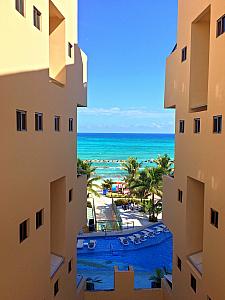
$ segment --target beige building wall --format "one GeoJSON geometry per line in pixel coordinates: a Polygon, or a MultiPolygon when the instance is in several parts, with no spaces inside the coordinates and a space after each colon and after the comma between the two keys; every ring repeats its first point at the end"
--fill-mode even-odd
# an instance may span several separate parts
{"type": "Polygon", "coordinates": [[[24,17],[16,9],[14,0],[0,2],[0,16],[1,47],[0,51],[1,129],[1,151],[0,159],[1,171],[1,207],[0,214],[1,266],[0,299],[9,300],[15,299],[22,300],[76,299],[78,294],[76,290],[76,236],[82,226],[86,224],[86,205],[85,178],[77,178],[76,167],[76,140],[77,106],[86,106],[87,98],[87,60],[85,55],[79,48],[77,44],[77,0],[64,1],[54,0],[24,0],[24,17]],[[23,131],[17,131],[16,110],[26,111],[27,129],[23,131]],[[28,220],[28,237],[20,244],[19,235],[19,226],[24,220],[28,220]],[[35,131],[35,112],[43,113],[43,131],[35,131]],[[33,14],[34,6],[41,13],[40,20],[40,30],[34,26],[33,14]],[[36,229],[36,212],[43,210],[43,225],[36,229]],[[55,131],[54,124],[54,116],[60,116],[60,131],[55,131]],[[73,131],[69,131],[69,118],[73,118],[73,131]],[[57,280],[59,291],[54,297],[54,286],[57,280]],[[69,54],[68,43],[71,43],[71,58],[69,54]],[[71,260],[72,271],[69,273],[69,264],[71,260]],[[50,277],[50,271],[56,270],[50,277]]]}
{"type": "Polygon", "coordinates": [[[225,251],[225,203],[224,199],[225,189],[224,183],[225,179],[224,170],[225,165],[224,154],[225,145],[224,140],[225,130],[224,126],[225,100],[225,61],[224,57],[225,45],[225,33],[217,37],[217,22],[225,13],[225,5],[224,0],[178,0],[178,21],[177,48],[167,59],[165,98],[165,108],[176,108],[176,135],[175,168],[174,178],[164,177],[164,220],[174,234],[173,280],[172,299],[177,300],[221,300],[225,299],[225,277],[224,273],[225,265],[224,255],[225,251]],[[213,116],[222,115],[222,132],[218,133],[213,133],[213,116]],[[218,228],[211,224],[211,208],[218,213],[218,228]],[[200,118],[200,133],[194,133],[194,118],[200,118]],[[182,50],[187,47],[186,61],[181,62],[182,50]],[[184,133],[179,132],[179,121],[184,119],[184,133]],[[191,275],[193,283],[196,279],[196,292],[191,286],[191,275]],[[178,189],[182,192],[182,203],[178,198],[178,189]],[[181,271],[178,267],[178,256],[181,260],[181,271]]]}

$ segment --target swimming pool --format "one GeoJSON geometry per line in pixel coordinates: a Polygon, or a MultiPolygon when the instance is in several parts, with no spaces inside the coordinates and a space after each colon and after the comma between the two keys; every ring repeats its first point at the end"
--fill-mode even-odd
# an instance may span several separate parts
{"type": "MultiPolygon", "coordinates": [[[[149,238],[137,246],[130,242],[128,246],[125,246],[120,243],[118,236],[104,237],[90,237],[97,241],[95,250],[89,250],[86,246],[82,249],[78,249],[77,254],[77,273],[83,275],[84,277],[88,277],[100,279],[103,282],[95,284],[95,290],[111,290],[114,286],[114,266],[118,266],[120,270],[127,270],[128,266],[133,266],[135,275],[135,288],[150,288],[150,282],[149,278],[156,268],[161,268],[166,267],[167,270],[172,270],[172,251],[173,247],[172,234],[169,232],[163,232],[151,238],[149,238]]],[[[88,242],[91,238],[86,238],[84,242],[88,242]]],[[[150,228],[154,229],[155,225],[150,228]]]]}

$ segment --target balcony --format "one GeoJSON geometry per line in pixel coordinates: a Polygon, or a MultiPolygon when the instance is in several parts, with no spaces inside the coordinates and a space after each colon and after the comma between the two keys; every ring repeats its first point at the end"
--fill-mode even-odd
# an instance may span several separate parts
{"type": "Polygon", "coordinates": [[[78,107],[86,107],[87,105],[87,57],[85,53],[80,49],[78,45],[75,45],[74,49],[75,65],[75,75],[75,79],[73,83],[75,85],[74,87],[74,91],[77,104],[78,107]]]}
{"type": "Polygon", "coordinates": [[[176,106],[176,102],[178,98],[178,95],[180,86],[179,82],[178,63],[178,52],[176,48],[167,59],[166,66],[166,76],[165,87],[164,106],[166,108],[175,108],[176,106]]]}
{"type": "Polygon", "coordinates": [[[178,208],[177,193],[175,187],[175,181],[173,177],[169,176],[164,176],[163,179],[163,220],[164,222],[170,229],[173,233],[174,228],[175,228],[178,221],[176,223],[176,218],[178,218],[180,214],[179,213],[178,208]]]}
{"type": "Polygon", "coordinates": [[[51,253],[50,271],[50,277],[52,278],[54,275],[59,269],[64,262],[64,258],[55,254],[53,254],[51,253]]]}
{"type": "Polygon", "coordinates": [[[87,224],[87,177],[84,175],[80,175],[77,177],[76,190],[76,209],[75,213],[76,215],[76,227],[78,231],[79,232],[81,228],[87,224]]]}
{"type": "Polygon", "coordinates": [[[202,260],[203,256],[203,252],[202,251],[197,253],[196,253],[189,256],[188,258],[190,263],[196,268],[198,272],[202,275],[203,271],[203,262],[202,264],[203,258],[202,260]]]}

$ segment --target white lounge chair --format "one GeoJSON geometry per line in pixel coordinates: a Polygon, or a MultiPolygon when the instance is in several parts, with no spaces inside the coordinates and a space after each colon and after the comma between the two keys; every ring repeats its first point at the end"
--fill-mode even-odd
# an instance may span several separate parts
{"type": "Polygon", "coordinates": [[[155,236],[154,232],[151,232],[144,230],[142,231],[141,231],[145,236],[150,237],[154,237],[155,236]]]}
{"type": "Polygon", "coordinates": [[[166,225],[162,224],[161,224],[157,227],[162,227],[163,229],[167,228],[166,225]]]}
{"type": "Polygon", "coordinates": [[[77,249],[82,249],[84,246],[84,239],[78,239],[77,242],[77,249]]]}
{"type": "Polygon", "coordinates": [[[96,240],[90,240],[88,244],[88,249],[92,249],[91,250],[95,249],[96,245],[96,240]]]}
{"type": "Polygon", "coordinates": [[[122,245],[123,244],[125,246],[129,245],[129,242],[127,238],[123,237],[119,237],[119,239],[122,245]]]}
{"type": "Polygon", "coordinates": [[[157,226],[156,228],[155,226],[155,233],[158,234],[159,234],[165,230],[161,227],[157,226]]]}
{"type": "Polygon", "coordinates": [[[129,239],[136,245],[140,244],[141,243],[140,239],[134,236],[128,236],[129,239]]]}
{"type": "Polygon", "coordinates": [[[147,228],[144,230],[149,232],[154,233],[154,230],[147,228]]]}
{"type": "Polygon", "coordinates": [[[144,235],[138,234],[134,234],[135,238],[136,237],[141,241],[146,241],[146,238],[148,238],[144,235]]]}

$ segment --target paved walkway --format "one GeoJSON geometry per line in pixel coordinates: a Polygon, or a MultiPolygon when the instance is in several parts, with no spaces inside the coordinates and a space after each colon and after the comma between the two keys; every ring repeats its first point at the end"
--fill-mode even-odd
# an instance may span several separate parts
{"type": "Polygon", "coordinates": [[[96,197],[94,198],[95,206],[96,217],[97,221],[106,220],[115,220],[114,211],[113,213],[112,206],[112,200],[109,198],[102,196],[98,197],[100,198],[96,197]]]}

